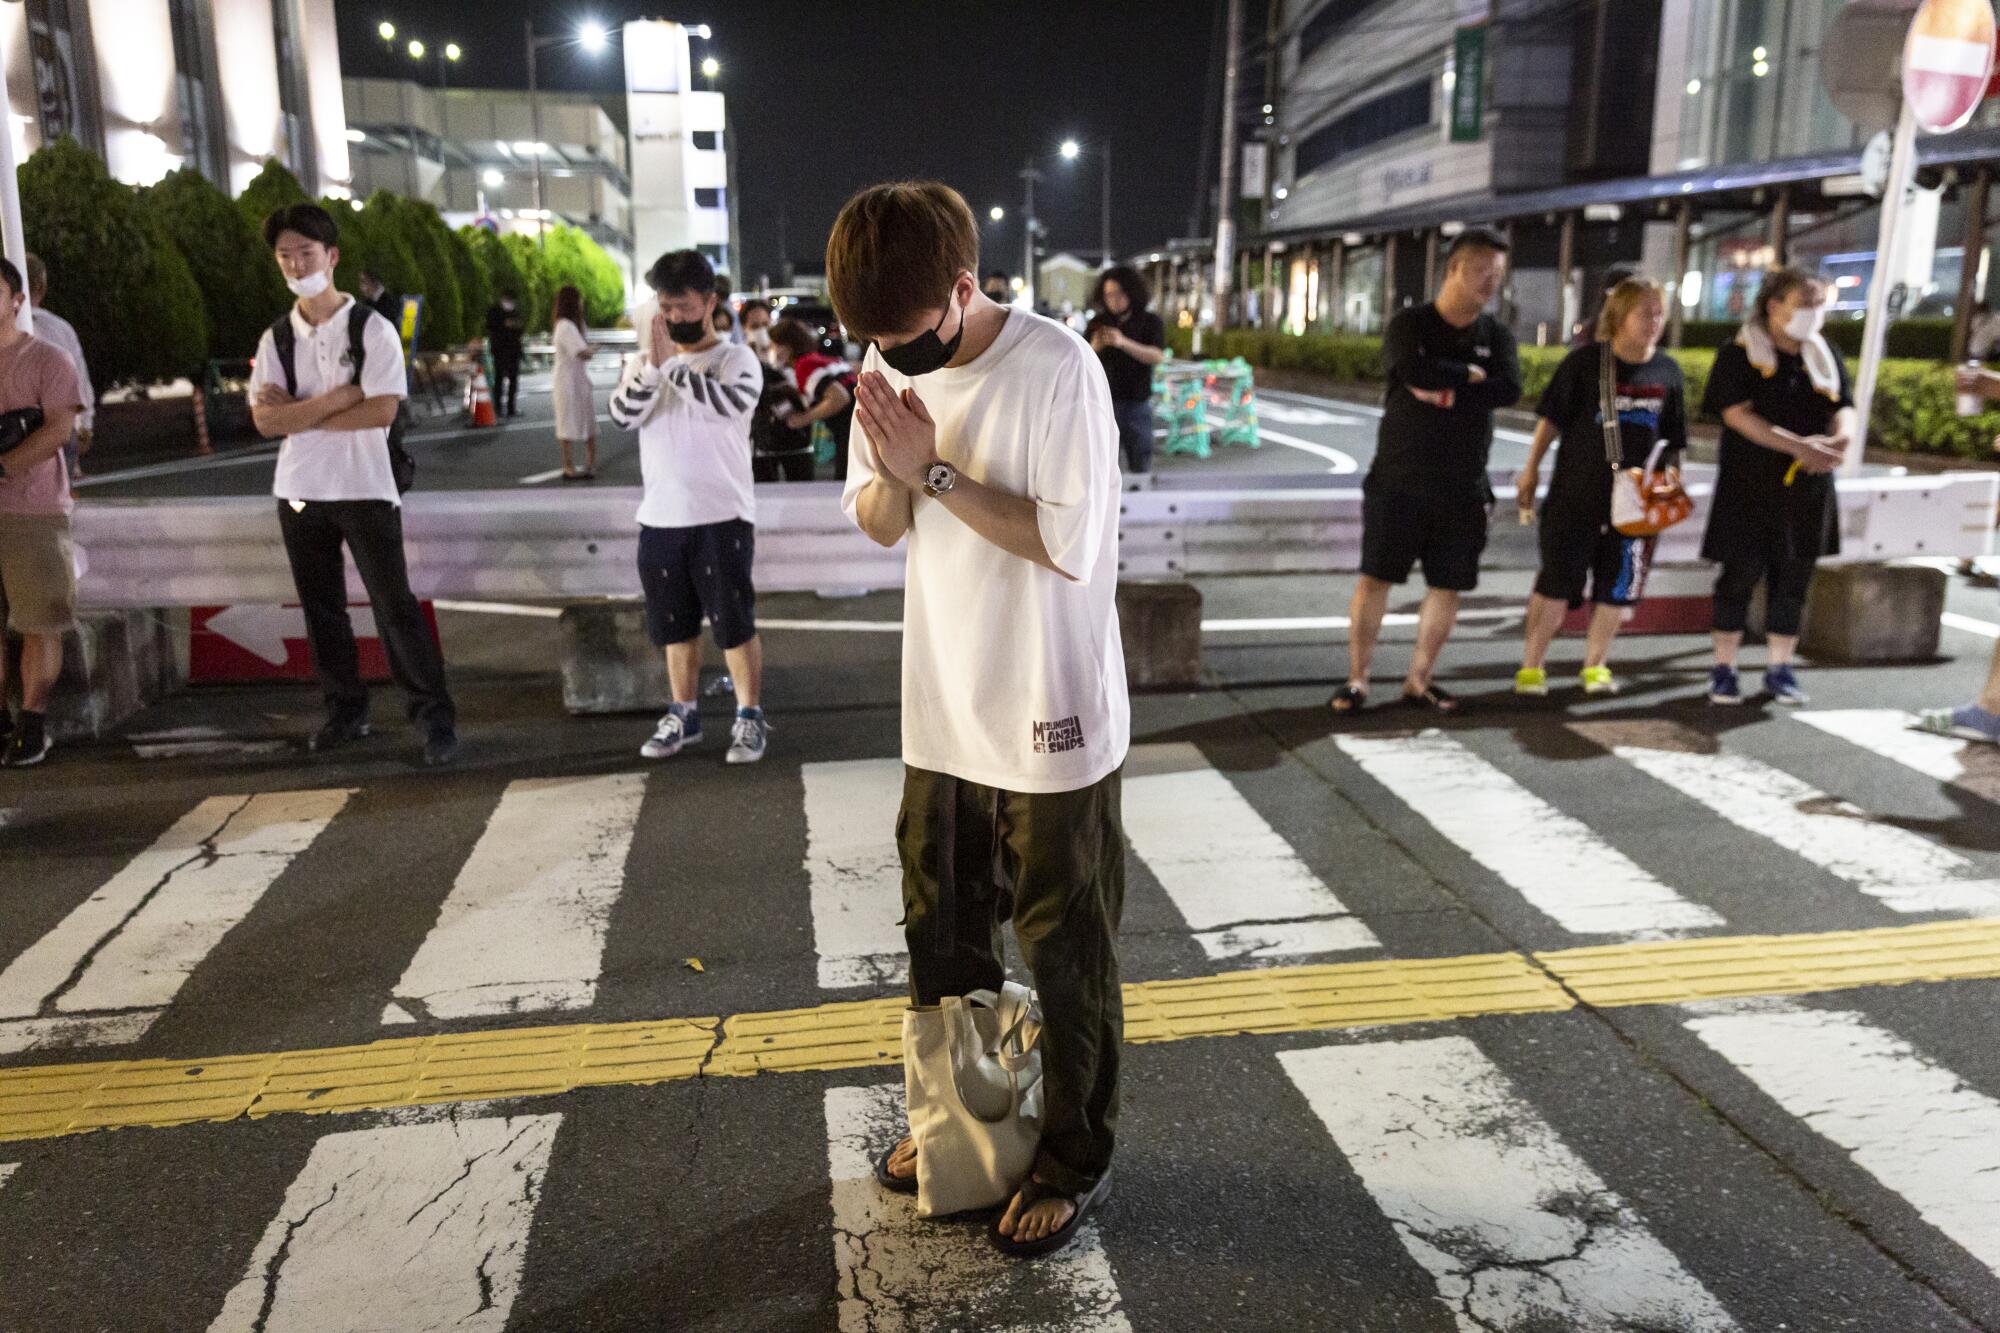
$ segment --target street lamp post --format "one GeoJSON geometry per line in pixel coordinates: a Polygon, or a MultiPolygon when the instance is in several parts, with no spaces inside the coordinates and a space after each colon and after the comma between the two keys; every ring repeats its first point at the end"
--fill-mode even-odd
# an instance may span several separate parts
{"type": "Polygon", "coordinates": [[[1028,308],[1034,308],[1036,293],[1035,248],[1036,221],[1034,199],[1034,186],[1040,175],[1031,153],[1020,173],[1025,186],[1024,229],[1024,292],[1028,308]]]}
{"type": "Polygon", "coordinates": [[[534,196],[536,215],[538,244],[545,245],[547,212],[544,201],[544,182],[541,146],[542,142],[542,131],[537,78],[537,55],[539,43],[534,30],[532,14],[524,19],[526,42],[528,85],[531,107],[534,166],[534,196]]]}
{"type": "MultiPolygon", "coordinates": [[[[1101,181],[1101,202],[1100,235],[1102,266],[1109,267],[1113,261],[1111,245],[1110,211],[1111,207],[1111,145],[1109,139],[1101,139],[1088,146],[1100,156],[1102,172],[1101,181]]],[[[1062,143],[1059,154],[1067,160],[1075,161],[1081,154],[1086,146],[1071,138],[1062,143]]]]}

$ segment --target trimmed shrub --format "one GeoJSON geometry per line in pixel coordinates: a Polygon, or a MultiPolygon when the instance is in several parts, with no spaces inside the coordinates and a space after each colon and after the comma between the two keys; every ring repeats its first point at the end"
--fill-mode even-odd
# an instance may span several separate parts
{"type": "Polygon", "coordinates": [[[560,225],[550,228],[545,249],[554,289],[566,284],[576,286],[582,295],[586,320],[594,327],[609,327],[618,323],[624,312],[625,285],[622,272],[612,258],[587,234],[573,226],[560,225]]]}
{"type": "MultiPolygon", "coordinates": [[[[1949,359],[1953,321],[1948,319],[1908,319],[1891,324],[1885,339],[1886,356],[1890,358],[1943,361],[1949,359]]],[[[1687,348],[1719,349],[1734,340],[1742,321],[1688,321],[1683,324],[1683,345],[1687,348]]],[[[1824,329],[1829,344],[1849,358],[1859,358],[1864,324],[1858,319],[1831,320],[1824,329]]]]}
{"type": "Polygon", "coordinates": [[[37,151],[18,170],[26,245],[43,259],[49,274],[48,307],[74,323],[99,389],[120,383],[199,375],[208,358],[208,327],[202,294],[181,253],[155,221],[134,190],[112,179],[101,160],[72,140],[63,137],[37,151]]]}
{"type": "Polygon", "coordinates": [[[210,355],[228,359],[247,359],[253,355],[263,330],[288,308],[291,299],[270,253],[264,248],[260,230],[251,226],[243,212],[197,170],[183,167],[139,194],[146,210],[184,258],[203,302],[210,355]]]}
{"type": "Polygon", "coordinates": [[[501,238],[501,245],[511,257],[520,277],[521,285],[518,296],[526,330],[533,332],[548,329],[556,286],[546,253],[533,236],[510,234],[501,238]]]}
{"type": "Polygon", "coordinates": [[[294,175],[282,164],[274,159],[268,159],[259,173],[245,186],[235,203],[261,244],[261,228],[266,217],[279,208],[297,203],[311,202],[311,198],[294,175]]]}
{"type": "Polygon", "coordinates": [[[486,269],[463,230],[448,231],[446,235],[453,268],[458,280],[461,299],[462,317],[459,340],[462,344],[483,335],[486,312],[493,299],[491,282],[486,269]]]}
{"type": "MultiPolygon", "coordinates": [[[[514,255],[495,233],[482,227],[468,226],[460,229],[459,236],[465,242],[472,260],[485,278],[488,308],[504,294],[512,294],[525,305],[528,299],[528,282],[515,260],[514,255]]],[[[484,337],[486,309],[482,309],[473,330],[473,336],[484,337]]]]}
{"type": "Polygon", "coordinates": [[[432,204],[379,193],[369,201],[369,210],[378,210],[379,225],[400,240],[416,261],[416,286],[400,288],[399,295],[421,295],[426,303],[418,339],[421,350],[438,351],[463,340],[465,316],[456,269],[452,261],[450,231],[432,204]]]}

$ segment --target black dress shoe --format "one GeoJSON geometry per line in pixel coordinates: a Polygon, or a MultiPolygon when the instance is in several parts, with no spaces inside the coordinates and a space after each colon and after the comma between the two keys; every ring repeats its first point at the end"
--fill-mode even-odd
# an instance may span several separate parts
{"type": "Polygon", "coordinates": [[[371,734],[371,726],[366,719],[330,719],[314,735],[310,744],[313,752],[318,753],[330,751],[344,744],[366,738],[371,734]]]}
{"type": "Polygon", "coordinates": [[[456,756],[459,744],[455,729],[445,728],[432,731],[426,738],[422,750],[422,761],[426,767],[439,767],[451,763],[456,756]]]}

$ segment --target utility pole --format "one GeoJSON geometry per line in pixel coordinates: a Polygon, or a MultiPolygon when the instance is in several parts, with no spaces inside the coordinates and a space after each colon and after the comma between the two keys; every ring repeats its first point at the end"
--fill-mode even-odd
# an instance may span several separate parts
{"type": "Polygon", "coordinates": [[[1114,263],[1112,251],[1110,218],[1111,214],[1111,147],[1109,139],[1100,140],[1099,149],[1102,155],[1102,188],[1101,233],[1102,266],[1107,268],[1114,263]]]}
{"type": "Polygon", "coordinates": [[[1037,227],[1034,200],[1034,184],[1041,176],[1034,164],[1033,154],[1027,158],[1021,173],[1025,189],[1023,283],[1027,304],[1030,309],[1034,308],[1036,297],[1035,235],[1037,227]]]}
{"type": "Polygon", "coordinates": [[[531,105],[532,131],[534,138],[532,150],[535,161],[534,172],[534,197],[536,213],[538,244],[545,245],[547,224],[547,210],[544,199],[542,148],[542,126],[539,102],[537,74],[537,42],[531,16],[524,20],[527,62],[528,88],[531,105]]]}
{"type": "Polygon", "coordinates": [[[1227,323],[1235,241],[1235,201],[1239,152],[1236,105],[1238,95],[1243,14],[1243,0],[1227,0],[1225,67],[1222,97],[1222,119],[1220,139],[1220,188],[1214,262],[1214,299],[1216,324],[1220,328],[1227,323]]]}

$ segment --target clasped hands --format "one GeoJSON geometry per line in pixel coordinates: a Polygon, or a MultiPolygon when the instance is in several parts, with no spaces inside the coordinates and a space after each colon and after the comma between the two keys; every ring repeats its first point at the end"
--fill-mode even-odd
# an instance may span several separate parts
{"type": "Polygon", "coordinates": [[[912,490],[922,486],[927,469],[937,460],[936,425],[912,388],[896,392],[880,372],[864,371],[858,379],[856,391],[856,417],[871,442],[880,468],[912,490]]]}

